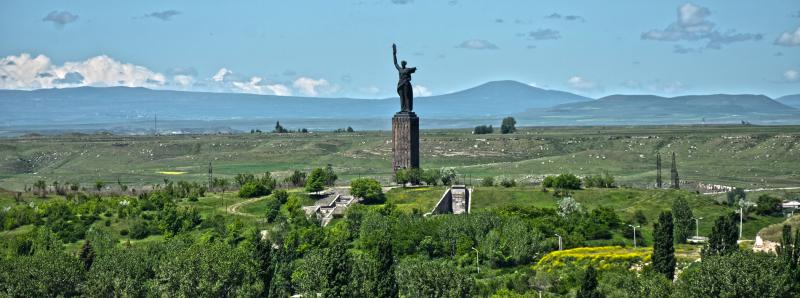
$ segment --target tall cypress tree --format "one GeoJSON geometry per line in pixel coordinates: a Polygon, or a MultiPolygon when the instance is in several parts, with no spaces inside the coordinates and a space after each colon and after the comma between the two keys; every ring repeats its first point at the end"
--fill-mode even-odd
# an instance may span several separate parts
{"type": "Polygon", "coordinates": [[[598,284],[597,275],[595,268],[591,265],[589,265],[584,274],[583,280],[581,282],[581,286],[577,293],[577,298],[597,298],[604,297],[597,288],[598,284]]]}
{"type": "Polygon", "coordinates": [[[658,222],[654,224],[654,245],[652,259],[653,269],[657,272],[662,274],[671,280],[674,278],[674,274],[676,262],[674,253],[673,232],[673,217],[670,211],[662,211],[659,216],[658,222]]]}
{"type": "Polygon", "coordinates": [[[81,250],[79,257],[84,266],[84,269],[88,271],[91,267],[94,261],[95,257],[95,253],[90,242],[90,240],[86,240],[81,250]]]}
{"type": "Polygon", "coordinates": [[[675,240],[679,243],[686,243],[687,238],[689,238],[692,233],[694,225],[693,213],[687,201],[683,197],[679,197],[673,202],[672,211],[674,215],[675,235],[675,240]]]}
{"type": "Polygon", "coordinates": [[[712,232],[709,238],[707,246],[702,251],[703,256],[716,255],[727,255],[738,250],[738,246],[737,241],[738,237],[738,233],[735,222],[734,214],[720,216],[716,220],[712,232]]]}
{"type": "Polygon", "coordinates": [[[388,239],[384,239],[379,244],[376,252],[377,264],[378,265],[376,279],[375,281],[376,287],[375,297],[398,297],[398,286],[396,280],[393,251],[391,243],[388,239]]]}

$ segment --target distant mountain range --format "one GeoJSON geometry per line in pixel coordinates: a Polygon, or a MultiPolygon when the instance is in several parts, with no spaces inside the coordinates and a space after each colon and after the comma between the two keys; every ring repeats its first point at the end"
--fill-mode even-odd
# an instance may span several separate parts
{"type": "Polygon", "coordinates": [[[775,100],[789,106],[800,109],[800,94],[796,94],[798,95],[791,95],[780,97],[775,100]]]}
{"type": "MultiPolygon", "coordinates": [[[[191,92],[119,87],[97,88],[93,86],[63,89],[45,89],[30,91],[0,90],[0,135],[12,135],[24,132],[87,131],[103,129],[124,133],[142,133],[153,129],[157,114],[159,130],[202,132],[260,129],[267,130],[278,120],[291,126],[326,130],[349,126],[359,129],[388,129],[391,115],[399,109],[398,98],[378,99],[320,98],[224,93],[191,92]]],[[[649,95],[613,95],[596,100],[566,92],[542,89],[514,81],[494,81],[472,88],[449,94],[416,98],[414,110],[422,117],[422,128],[468,127],[480,124],[492,124],[509,115],[516,117],[521,125],[653,124],[674,123],[701,123],[704,118],[710,123],[736,123],[743,120],[755,123],[800,123],[800,95],[787,96],[774,100],[762,95],[703,95],[668,98],[649,95]]]]}
{"type": "Polygon", "coordinates": [[[664,124],[733,123],[744,121],[753,123],[774,124],[800,123],[800,110],[779,102],[763,95],[737,95],[716,94],[712,95],[700,95],[682,96],[669,98],[651,95],[614,95],[587,102],[564,104],[544,109],[532,109],[522,114],[523,118],[538,119],[557,119],[562,122],[566,121],[587,122],[594,124],[664,124]]]}

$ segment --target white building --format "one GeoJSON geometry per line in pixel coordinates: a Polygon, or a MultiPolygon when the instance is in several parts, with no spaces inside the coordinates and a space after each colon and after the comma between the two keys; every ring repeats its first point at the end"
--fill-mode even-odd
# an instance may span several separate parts
{"type": "Polygon", "coordinates": [[[796,201],[788,201],[782,203],[782,208],[787,209],[800,209],[800,202],[796,201]]]}

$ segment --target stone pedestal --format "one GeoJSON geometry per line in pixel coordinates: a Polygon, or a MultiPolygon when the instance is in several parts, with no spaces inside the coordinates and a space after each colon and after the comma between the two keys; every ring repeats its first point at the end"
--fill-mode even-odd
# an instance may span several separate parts
{"type": "Polygon", "coordinates": [[[406,168],[419,168],[419,119],[414,112],[397,112],[392,119],[393,151],[393,160],[392,165],[393,171],[406,168]]]}

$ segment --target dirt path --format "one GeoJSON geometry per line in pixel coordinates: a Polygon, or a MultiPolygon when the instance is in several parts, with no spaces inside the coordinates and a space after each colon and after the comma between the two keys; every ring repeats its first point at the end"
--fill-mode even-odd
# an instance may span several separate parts
{"type": "Polygon", "coordinates": [[[239,208],[245,205],[251,204],[264,199],[267,197],[258,197],[256,198],[248,199],[228,206],[226,211],[231,214],[235,215],[251,217],[255,217],[255,215],[239,212],[239,208]]]}

